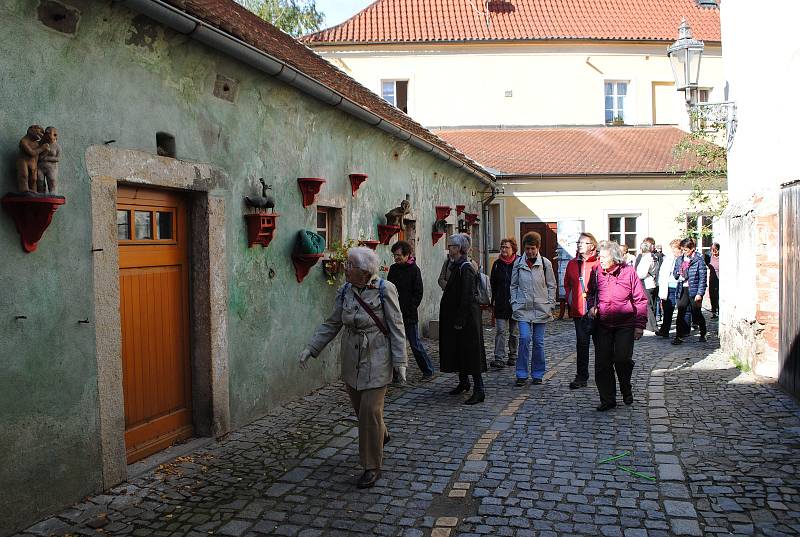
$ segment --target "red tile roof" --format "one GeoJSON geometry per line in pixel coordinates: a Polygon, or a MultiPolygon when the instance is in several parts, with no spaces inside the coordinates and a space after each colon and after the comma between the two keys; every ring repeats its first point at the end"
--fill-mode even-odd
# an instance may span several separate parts
{"type": "Polygon", "coordinates": [[[683,16],[687,19],[697,39],[718,43],[721,39],[719,9],[698,6],[696,0],[492,0],[487,3],[482,0],[378,0],[342,24],[306,36],[302,39],[311,45],[340,43],[486,41],[531,40],[639,40],[673,42],[677,37],[677,30],[683,16]]]}
{"type": "Polygon", "coordinates": [[[437,130],[437,134],[487,168],[496,170],[499,175],[557,176],[566,175],[616,175],[664,173],[673,171],[674,166],[679,171],[686,170],[687,162],[677,162],[673,155],[673,149],[685,133],[678,128],[666,126],[649,127],[606,127],[503,129],[471,129],[437,130]]]}
{"type": "Polygon", "coordinates": [[[489,178],[489,174],[474,162],[405,114],[328,62],[297,40],[261,19],[232,0],[165,0],[165,2],[242,41],[287,64],[390,123],[420,138],[443,151],[456,160],[474,167],[489,178]]]}

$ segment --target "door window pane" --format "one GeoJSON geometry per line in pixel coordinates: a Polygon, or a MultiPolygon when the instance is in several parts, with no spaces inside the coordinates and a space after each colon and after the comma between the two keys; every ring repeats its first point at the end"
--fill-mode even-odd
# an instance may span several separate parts
{"type": "Polygon", "coordinates": [[[148,211],[147,212],[141,211],[135,211],[135,239],[140,240],[153,239],[152,224],[152,213],[148,211]]]}
{"type": "Polygon", "coordinates": [[[160,240],[173,239],[173,213],[169,212],[162,212],[160,211],[156,213],[156,225],[158,236],[156,238],[160,240]]]}
{"type": "Polygon", "coordinates": [[[117,210],[117,227],[118,231],[117,235],[119,240],[126,240],[130,239],[130,212],[126,210],[117,210]]]}

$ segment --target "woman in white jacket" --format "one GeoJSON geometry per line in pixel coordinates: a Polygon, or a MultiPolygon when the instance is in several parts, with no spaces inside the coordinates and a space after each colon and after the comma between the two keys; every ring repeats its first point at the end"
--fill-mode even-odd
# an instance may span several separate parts
{"type": "Polygon", "coordinates": [[[516,386],[525,386],[529,375],[528,362],[529,350],[532,339],[533,345],[530,372],[532,384],[541,384],[546,368],[544,347],[545,324],[552,319],[552,310],[555,303],[556,281],[551,261],[540,254],[541,236],[535,232],[529,232],[522,238],[523,255],[514,263],[510,287],[510,301],[512,309],[512,318],[518,322],[519,332],[519,343],[516,367],[516,386]]]}
{"type": "Polygon", "coordinates": [[[670,242],[670,251],[664,253],[664,257],[662,261],[658,275],[658,287],[662,310],[662,324],[656,335],[666,338],[668,338],[671,327],[673,315],[677,300],[676,295],[676,291],[678,283],[673,274],[674,265],[676,257],[681,255],[680,240],[676,239],[670,242]]]}

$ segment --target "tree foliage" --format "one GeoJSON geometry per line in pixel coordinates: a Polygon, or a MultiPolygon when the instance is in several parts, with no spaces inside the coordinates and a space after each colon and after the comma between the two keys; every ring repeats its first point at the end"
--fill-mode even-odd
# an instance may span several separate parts
{"type": "MultiPolygon", "coordinates": [[[[727,206],[728,200],[725,184],[727,176],[727,150],[725,145],[728,135],[728,125],[724,115],[720,116],[719,111],[709,107],[696,107],[691,113],[692,130],[683,137],[673,150],[677,161],[689,164],[683,173],[682,180],[689,185],[690,191],[685,209],[676,217],[676,222],[686,225],[688,220],[698,215],[718,217],[727,206]]],[[[701,235],[711,235],[711,229],[704,227],[700,231],[701,235]]],[[[686,230],[691,234],[696,234],[691,230],[686,230]]]]}
{"type": "Polygon", "coordinates": [[[319,30],[324,20],[324,13],[317,10],[315,0],[237,0],[241,5],[285,32],[295,37],[319,30]]]}

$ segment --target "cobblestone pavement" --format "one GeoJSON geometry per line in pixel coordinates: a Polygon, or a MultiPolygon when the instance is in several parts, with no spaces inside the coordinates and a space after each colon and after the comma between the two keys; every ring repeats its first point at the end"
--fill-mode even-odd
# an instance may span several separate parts
{"type": "MultiPolygon", "coordinates": [[[[800,405],[774,385],[740,373],[717,348],[718,339],[675,347],[664,339],[646,336],[635,346],[634,405],[598,414],[595,387],[571,391],[566,386],[575,374],[572,322],[560,321],[547,326],[548,377],[542,386],[514,387],[511,368],[488,373],[486,403],[470,407],[461,404],[464,396],[447,396],[456,376],[444,374],[422,383],[414,366],[408,386],[390,389],[385,410],[393,441],[386,448],[383,476],[375,488],[362,492],[353,486],[361,471],[358,466],[356,425],[341,385],[330,386],[288,404],[219,441],[99,496],[94,496],[19,535],[254,536],[384,535],[437,537],[479,535],[519,536],[590,535],[635,537],[677,535],[800,535],[800,405]]],[[[434,356],[437,346],[426,341],[434,356]]],[[[493,333],[486,331],[487,347],[493,333]]]]}

